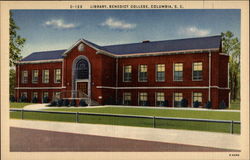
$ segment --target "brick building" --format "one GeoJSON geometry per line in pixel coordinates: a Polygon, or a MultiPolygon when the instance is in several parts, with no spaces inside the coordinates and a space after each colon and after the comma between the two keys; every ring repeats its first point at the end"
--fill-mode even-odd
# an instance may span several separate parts
{"type": "Polygon", "coordinates": [[[181,100],[185,99],[189,107],[193,107],[194,102],[198,101],[201,107],[210,100],[213,108],[217,108],[223,100],[228,107],[229,101],[228,74],[228,63],[229,57],[222,52],[220,36],[205,37],[173,40],[157,41],[144,41],[140,43],[124,44],[118,45],[100,46],[84,39],[80,39],[67,50],[46,51],[33,53],[18,62],[16,66],[16,98],[27,97],[27,101],[31,101],[33,97],[37,97],[38,102],[43,102],[44,97],[48,97],[49,101],[55,98],[84,99],[90,103],[95,102],[101,104],[147,105],[152,106],[164,105],[171,106],[180,106],[181,100]]]}

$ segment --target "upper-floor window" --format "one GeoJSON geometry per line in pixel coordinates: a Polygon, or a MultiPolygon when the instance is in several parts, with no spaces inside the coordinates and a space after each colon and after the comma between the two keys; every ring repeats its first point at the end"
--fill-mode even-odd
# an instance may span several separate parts
{"type": "Polygon", "coordinates": [[[131,103],[131,97],[132,97],[130,92],[124,92],[123,97],[123,101],[125,105],[130,105],[131,103]]]}
{"type": "Polygon", "coordinates": [[[156,92],[156,105],[159,106],[163,106],[165,101],[165,96],[164,92],[156,92]]]}
{"type": "Polygon", "coordinates": [[[124,66],[124,71],[123,75],[124,73],[123,78],[124,82],[131,82],[132,80],[132,66],[130,65],[126,66],[124,66]]]}
{"type": "Polygon", "coordinates": [[[32,70],[32,83],[38,83],[38,70],[32,70]]]}
{"type": "Polygon", "coordinates": [[[54,73],[55,71],[54,78],[54,82],[57,83],[61,83],[61,69],[55,69],[54,73]]]}
{"type": "Polygon", "coordinates": [[[174,66],[174,81],[182,81],[183,79],[183,63],[175,63],[174,66]]]}
{"type": "Polygon", "coordinates": [[[147,69],[147,65],[139,65],[139,82],[147,82],[148,78],[147,69]]]}
{"type": "Polygon", "coordinates": [[[49,70],[43,70],[42,79],[43,83],[49,83],[49,70]]]}
{"type": "Polygon", "coordinates": [[[193,63],[193,80],[202,80],[202,73],[203,69],[202,66],[202,62],[197,62],[193,63]]]}
{"type": "Polygon", "coordinates": [[[28,83],[28,71],[22,71],[22,75],[21,79],[22,81],[20,82],[24,83],[28,83]]]}
{"type": "Polygon", "coordinates": [[[165,64],[157,64],[156,67],[156,81],[165,81],[165,64]]]}

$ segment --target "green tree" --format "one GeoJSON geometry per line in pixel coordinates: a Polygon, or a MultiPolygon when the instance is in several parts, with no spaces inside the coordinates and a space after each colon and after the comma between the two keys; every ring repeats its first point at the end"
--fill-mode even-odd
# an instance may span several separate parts
{"type": "Polygon", "coordinates": [[[10,91],[10,95],[14,95],[15,79],[16,76],[14,67],[17,61],[21,59],[21,52],[23,47],[26,40],[26,39],[21,37],[21,36],[17,34],[17,30],[21,29],[16,25],[14,20],[13,17],[12,12],[10,12],[10,16],[9,21],[10,24],[9,29],[9,65],[11,68],[9,73],[10,87],[9,85],[10,91]]]}
{"type": "Polygon", "coordinates": [[[227,54],[230,56],[229,59],[229,84],[231,95],[231,100],[235,100],[234,101],[240,97],[240,43],[238,38],[233,36],[235,35],[230,31],[228,31],[224,33],[221,33],[222,37],[222,43],[223,47],[222,48],[222,52],[227,54]]]}

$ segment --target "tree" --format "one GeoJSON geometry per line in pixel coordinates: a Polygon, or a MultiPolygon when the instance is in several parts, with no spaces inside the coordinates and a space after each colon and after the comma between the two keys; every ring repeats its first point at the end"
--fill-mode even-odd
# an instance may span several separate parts
{"type": "Polygon", "coordinates": [[[9,74],[9,79],[10,83],[9,89],[10,87],[10,95],[14,95],[15,79],[16,76],[15,69],[13,68],[17,61],[21,59],[21,51],[26,40],[26,39],[21,37],[21,36],[17,34],[17,30],[19,30],[19,27],[16,25],[12,16],[12,12],[10,12],[10,17],[9,21],[10,25],[9,30],[10,37],[9,42],[9,65],[11,68],[9,74]]]}
{"type": "Polygon", "coordinates": [[[240,97],[240,43],[237,37],[234,37],[234,34],[230,31],[228,31],[224,33],[221,33],[222,37],[222,43],[223,47],[222,48],[222,52],[227,54],[230,56],[229,59],[229,84],[231,95],[231,100],[235,100],[240,97]]]}

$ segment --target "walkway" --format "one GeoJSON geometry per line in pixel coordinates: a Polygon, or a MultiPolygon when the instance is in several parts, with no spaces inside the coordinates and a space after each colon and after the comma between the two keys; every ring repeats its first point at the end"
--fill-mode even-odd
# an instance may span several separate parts
{"type": "Polygon", "coordinates": [[[240,135],[235,135],[222,133],[204,132],[192,131],[182,130],[166,129],[150,128],[136,127],[118,126],[110,125],[88,124],[76,123],[54,122],[23,120],[16,120],[10,119],[10,126],[13,127],[24,128],[37,129],[51,131],[80,134],[101,136],[110,137],[121,138],[125,138],[137,140],[144,140],[158,142],[162,142],[178,144],[183,144],[199,146],[208,147],[220,148],[225,149],[231,149],[240,150],[240,135]]]}

